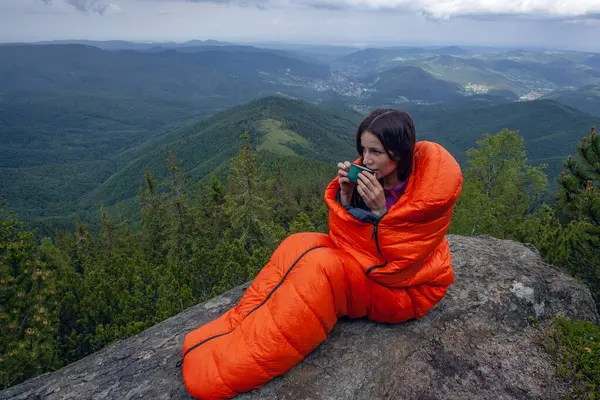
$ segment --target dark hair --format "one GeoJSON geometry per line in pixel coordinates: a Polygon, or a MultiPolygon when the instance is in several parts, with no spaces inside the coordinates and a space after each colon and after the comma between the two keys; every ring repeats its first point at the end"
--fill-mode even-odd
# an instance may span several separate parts
{"type": "Polygon", "coordinates": [[[414,149],[416,140],[414,124],[412,118],[405,112],[399,110],[388,108],[378,108],[370,113],[359,125],[356,136],[356,148],[362,160],[364,150],[361,144],[361,135],[367,131],[376,136],[382,144],[388,156],[393,160],[397,162],[397,172],[399,180],[406,180],[409,176],[412,170],[414,149]]]}

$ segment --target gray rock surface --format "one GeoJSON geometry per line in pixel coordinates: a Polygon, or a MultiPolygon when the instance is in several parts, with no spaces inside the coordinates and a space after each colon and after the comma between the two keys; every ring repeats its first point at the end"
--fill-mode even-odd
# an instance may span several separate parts
{"type": "MultiPolygon", "coordinates": [[[[560,399],[569,389],[556,375],[553,360],[535,340],[549,328],[553,318],[559,314],[588,320],[597,324],[600,320],[589,291],[583,284],[541,261],[535,249],[515,242],[486,237],[471,238],[449,235],[457,280],[446,296],[425,318],[396,325],[377,324],[367,320],[341,319],[326,341],[291,371],[253,392],[240,395],[239,399],[492,399],[560,399]]],[[[176,367],[185,333],[215,318],[237,302],[249,285],[245,284],[209,301],[193,307],[135,336],[114,344],[58,371],[34,378],[0,393],[1,399],[189,399],[181,378],[180,368],[176,367]]]]}

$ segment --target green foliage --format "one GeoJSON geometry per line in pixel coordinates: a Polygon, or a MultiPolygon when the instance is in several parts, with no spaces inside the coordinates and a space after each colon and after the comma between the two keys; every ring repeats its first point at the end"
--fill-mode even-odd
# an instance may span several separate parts
{"type": "Polygon", "coordinates": [[[529,167],[525,156],[523,139],[514,132],[505,130],[494,136],[486,135],[478,142],[479,148],[467,151],[469,167],[465,172],[463,191],[456,206],[451,228],[452,233],[467,235],[485,234],[534,244],[546,261],[562,268],[588,285],[600,310],[600,254],[597,250],[600,246],[600,227],[598,223],[600,204],[597,190],[600,154],[598,140],[593,131],[578,147],[580,163],[569,157],[565,165],[566,169],[561,178],[557,204],[553,206],[541,203],[545,196],[546,178],[540,167],[529,167]]]}
{"type": "Polygon", "coordinates": [[[575,90],[551,92],[550,94],[544,96],[544,98],[552,99],[561,103],[588,113],[595,116],[600,117],[600,85],[587,85],[575,90]]]}
{"type": "Polygon", "coordinates": [[[275,175],[271,182],[271,207],[273,211],[274,221],[279,225],[283,226],[285,230],[289,228],[290,220],[292,216],[297,214],[298,208],[298,203],[293,197],[292,193],[289,188],[290,185],[285,182],[280,163],[275,166],[275,175]]]}
{"type": "Polygon", "coordinates": [[[534,100],[536,101],[517,102],[489,107],[482,107],[457,110],[439,107],[412,107],[409,111],[415,122],[420,140],[432,140],[441,144],[453,154],[462,165],[465,160],[465,150],[472,147],[484,132],[499,132],[506,128],[517,132],[524,138],[526,151],[531,165],[547,164],[546,172],[552,181],[561,173],[563,159],[569,154],[568,149],[576,144],[575,138],[598,120],[594,117],[550,100],[534,100]]]}
{"type": "Polygon", "coordinates": [[[571,399],[592,400],[600,398],[600,328],[590,322],[581,320],[572,320],[560,317],[554,321],[553,328],[545,335],[543,342],[545,349],[556,357],[558,374],[568,380],[574,386],[569,398],[571,399]]]}
{"type": "MultiPolygon", "coordinates": [[[[577,147],[586,168],[578,167],[570,157],[566,164],[569,172],[564,173],[561,179],[558,208],[540,203],[544,196],[546,178],[540,167],[529,167],[525,156],[523,139],[515,132],[504,130],[496,135],[484,135],[478,143],[478,148],[467,151],[469,167],[465,172],[463,192],[457,204],[451,228],[452,232],[466,235],[487,234],[502,238],[510,238],[534,244],[546,261],[563,268],[589,286],[599,307],[600,291],[600,263],[598,249],[600,245],[599,229],[595,219],[597,215],[594,184],[598,182],[598,148],[593,133],[577,147]]],[[[600,394],[600,328],[586,321],[571,321],[560,318],[555,323],[553,331],[547,335],[544,342],[546,349],[557,356],[559,373],[573,383],[572,399],[598,399],[600,394]]]]}
{"type": "MultiPolygon", "coordinates": [[[[325,100],[330,96],[300,84],[304,78],[327,78],[330,69],[326,65],[308,63],[280,52],[246,47],[212,46],[190,52],[166,51],[162,52],[106,51],[90,46],[76,45],[18,46],[0,47],[0,186],[0,193],[7,198],[11,207],[27,220],[64,216],[69,216],[72,224],[75,213],[91,212],[96,217],[95,208],[99,201],[108,204],[135,197],[138,179],[137,174],[118,190],[128,194],[117,198],[93,192],[110,177],[124,168],[129,175],[135,173],[125,168],[141,154],[137,149],[150,142],[156,144],[184,121],[209,115],[266,94],[284,93],[309,100],[325,100]],[[85,195],[92,197],[90,202],[82,203],[79,199],[85,195]]],[[[159,176],[156,165],[143,165],[136,173],[149,167],[159,176]]],[[[176,148],[177,154],[184,156],[184,152],[176,148]]],[[[194,169],[185,164],[187,171],[194,169]]]]}
{"type": "MultiPolygon", "coordinates": [[[[355,158],[354,141],[355,127],[363,116],[347,109],[328,109],[300,101],[270,96],[227,109],[207,118],[198,118],[216,108],[162,98],[132,97],[122,98],[114,94],[108,95],[67,95],[37,102],[23,102],[16,110],[0,102],[0,119],[7,122],[0,132],[6,140],[0,143],[0,191],[29,226],[38,228],[38,238],[54,234],[55,229],[72,230],[77,214],[97,233],[101,224],[96,205],[102,203],[112,210],[117,201],[122,203],[124,215],[132,221],[139,220],[137,188],[148,168],[156,178],[165,179],[170,173],[164,161],[170,151],[177,154],[180,167],[186,171],[190,180],[199,181],[213,174],[224,180],[243,131],[248,131],[266,166],[275,158],[292,158],[294,154],[308,164],[323,163],[332,166],[339,160],[355,158]]],[[[405,104],[416,124],[419,138],[440,142],[463,164],[465,150],[474,145],[484,129],[497,132],[504,128],[517,129],[524,138],[531,164],[548,163],[548,175],[553,178],[559,174],[562,161],[575,134],[593,123],[590,116],[550,100],[514,103],[484,108],[473,105],[460,109],[447,109],[448,105],[421,107],[405,104]]],[[[274,167],[265,169],[268,176],[273,177],[274,167]]]]}
{"type": "Polygon", "coordinates": [[[3,388],[41,373],[62,367],[119,340],[137,333],[189,307],[254,278],[270,257],[275,246],[290,232],[326,230],[326,212],[322,198],[324,186],[333,174],[325,171],[321,165],[301,158],[262,154],[275,179],[266,179],[265,165],[252,145],[248,132],[243,135],[239,152],[231,161],[226,185],[215,175],[195,186],[189,183],[174,153],[167,153],[165,162],[168,173],[164,179],[158,179],[147,169],[139,191],[140,219],[135,230],[117,206],[113,211],[101,204],[98,211],[100,224],[97,234],[91,233],[89,227],[78,219],[73,230],[57,231],[53,242],[47,237],[37,246],[32,232],[25,231],[14,215],[0,208],[0,323],[0,377],[3,388]]]}
{"type": "Polygon", "coordinates": [[[502,238],[516,236],[515,228],[521,225],[530,215],[540,201],[547,185],[547,179],[542,171],[542,167],[532,167],[527,164],[523,138],[515,132],[505,129],[495,135],[486,134],[477,142],[478,148],[467,150],[468,167],[464,174],[464,183],[462,195],[456,205],[455,216],[452,223],[452,233],[474,235],[483,233],[502,238]]]}
{"type": "MultiPolygon", "coordinates": [[[[99,201],[109,205],[135,196],[137,187],[146,169],[150,169],[155,177],[163,179],[169,176],[170,172],[163,161],[170,151],[177,154],[179,166],[187,173],[188,179],[195,181],[208,180],[213,174],[225,181],[233,157],[241,144],[241,133],[247,130],[251,138],[253,148],[257,149],[265,166],[265,174],[270,178],[274,176],[276,160],[281,164],[304,164],[303,169],[313,170],[316,165],[334,165],[339,160],[354,157],[355,153],[352,144],[355,126],[361,116],[348,110],[335,111],[324,109],[311,104],[277,97],[265,97],[240,106],[234,107],[206,119],[193,121],[167,131],[120,155],[119,164],[124,166],[94,190],[79,198],[79,206],[84,209],[94,207],[99,201]],[[295,141],[279,141],[277,146],[270,146],[274,130],[278,129],[304,138],[309,145],[295,141]],[[289,151],[299,155],[290,157],[289,151]]],[[[128,218],[135,219],[136,215],[128,214],[128,218]]]]}
{"type": "Polygon", "coordinates": [[[268,192],[268,184],[264,179],[264,173],[255,152],[251,148],[248,132],[242,134],[242,143],[239,155],[232,160],[230,173],[228,177],[228,192],[226,198],[226,211],[231,223],[231,235],[244,243],[246,249],[251,252],[254,248],[264,246],[271,248],[277,240],[283,239],[283,232],[274,225],[271,218],[272,211],[266,196],[268,192]]]}
{"type": "Polygon", "coordinates": [[[290,224],[289,233],[291,234],[301,232],[312,232],[316,231],[315,227],[309,215],[301,211],[294,219],[290,224]]]}
{"type": "Polygon", "coordinates": [[[600,309],[600,254],[598,250],[600,246],[600,192],[598,188],[600,184],[600,139],[592,126],[590,134],[582,139],[581,143],[577,147],[577,160],[569,157],[565,164],[565,170],[559,180],[560,184],[558,195],[558,208],[563,225],[558,233],[555,245],[560,251],[549,251],[549,259],[560,265],[564,266],[574,275],[586,282],[592,291],[600,309]]]}
{"type": "Polygon", "coordinates": [[[45,240],[38,249],[31,232],[22,231],[14,215],[5,213],[5,202],[0,205],[0,383],[4,388],[25,377],[41,373],[51,368],[61,366],[56,357],[55,335],[57,331],[55,273],[42,257],[43,253],[51,251],[52,244],[45,240]]]}
{"type": "Polygon", "coordinates": [[[376,82],[373,87],[378,90],[377,102],[397,100],[400,95],[411,100],[418,100],[431,102],[448,101],[462,97],[462,90],[461,86],[454,82],[450,82],[435,78],[433,75],[418,67],[412,66],[399,66],[366,78],[365,82],[376,82]]]}
{"type": "Polygon", "coordinates": [[[573,160],[570,155],[565,165],[566,171],[560,176],[561,187],[559,193],[559,203],[563,212],[572,219],[588,221],[596,226],[600,227],[600,190],[597,189],[600,185],[600,135],[596,135],[595,127],[592,127],[590,134],[582,139],[580,144],[577,147],[577,155],[578,160],[573,160]]]}

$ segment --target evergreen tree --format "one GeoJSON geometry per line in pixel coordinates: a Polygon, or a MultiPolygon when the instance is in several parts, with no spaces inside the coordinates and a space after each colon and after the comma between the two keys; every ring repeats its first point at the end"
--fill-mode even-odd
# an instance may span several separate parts
{"type": "Polygon", "coordinates": [[[59,340],[58,349],[61,361],[66,364],[77,360],[90,353],[89,339],[92,329],[88,327],[85,311],[82,307],[82,303],[86,295],[85,272],[94,264],[93,257],[95,242],[86,225],[77,219],[74,233],[58,231],[55,240],[57,251],[53,254],[49,254],[57,267],[57,297],[60,298],[58,312],[60,322],[58,336],[59,340]]]}
{"type": "Polygon", "coordinates": [[[308,199],[308,213],[312,222],[315,231],[323,233],[328,233],[329,229],[328,224],[329,210],[323,198],[323,194],[319,195],[315,195],[308,199]]]}
{"type": "Polygon", "coordinates": [[[224,239],[225,232],[230,231],[231,227],[228,215],[226,213],[227,192],[225,187],[216,175],[212,175],[209,186],[203,185],[200,189],[200,195],[201,203],[199,208],[200,214],[198,217],[202,233],[202,238],[214,244],[224,239]]]}
{"type": "Polygon", "coordinates": [[[314,225],[309,215],[301,211],[294,219],[290,225],[289,232],[290,234],[302,232],[315,232],[316,230],[314,225]]]}
{"type": "MultiPolygon", "coordinates": [[[[16,216],[5,211],[6,201],[1,201],[0,206],[0,383],[3,388],[58,366],[59,362],[56,356],[56,336],[57,324],[55,311],[56,307],[55,278],[53,271],[38,257],[33,232],[22,231],[22,224],[16,220],[16,216]]],[[[41,246],[47,246],[46,241],[41,246]]]]}
{"type": "Polygon", "coordinates": [[[168,225],[169,221],[165,203],[165,196],[159,192],[157,182],[148,169],[145,174],[145,184],[143,188],[140,188],[138,196],[140,201],[142,228],[146,237],[144,241],[148,247],[153,259],[160,262],[167,256],[167,236],[169,229],[168,225]]]}
{"type": "Polygon", "coordinates": [[[563,265],[573,274],[587,283],[595,297],[600,310],[600,250],[600,195],[598,188],[600,184],[600,139],[593,126],[589,135],[584,137],[577,146],[577,155],[575,159],[569,156],[565,164],[565,168],[559,180],[560,186],[558,193],[558,209],[564,225],[557,233],[552,248],[562,250],[549,253],[550,259],[559,265],[563,265]]]}
{"type": "MultiPolygon", "coordinates": [[[[168,247],[167,267],[170,269],[176,283],[177,284],[185,285],[184,282],[188,281],[189,271],[192,255],[193,242],[201,234],[196,227],[189,202],[186,194],[185,177],[178,165],[174,155],[169,151],[167,162],[171,178],[168,208],[169,206],[168,220],[164,223],[169,229],[167,233],[168,237],[167,243],[168,247]]],[[[183,286],[179,289],[184,290],[183,286]]],[[[185,291],[189,291],[188,287],[185,291]]]]}
{"type": "MultiPolygon", "coordinates": [[[[178,234],[180,241],[186,232],[186,228],[190,228],[189,213],[187,200],[184,194],[184,190],[185,178],[181,170],[178,165],[174,155],[170,151],[168,154],[168,167],[171,175],[170,198],[174,220],[174,229],[178,234]]],[[[177,239],[176,248],[182,245],[177,239]]]]}
{"type": "Polygon", "coordinates": [[[285,232],[273,222],[273,212],[269,204],[268,195],[268,184],[265,179],[261,164],[256,153],[252,150],[249,135],[247,131],[242,136],[242,142],[240,152],[232,161],[228,181],[228,189],[226,199],[226,212],[230,220],[232,237],[243,242],[247,251],[251,253],[254,248],[265,246],[270,248],[274,247],[275,242],[282,239],[285,232]]]}
{"type": "Polygon", "coordinates": [[[600,136],[596,135],[595,127],[592,127],[589,135],[584,137],[577,146],[577,159],[573,159],[570,155],[565,165],[566,171],[563,171],[560,181],[561,187],[558,194],[559,203],[561,207],[561,211],[567,215],[570,219],[588,221],[596,227],[600,227],[600,190],[597,189],[600,184],[600,136]]]}
{"type": "Polygon", "coordinates": [[[272,185],[272,205],[274,221],[285,229],[287,230],[291,221],[298,212],[298,208],[296,200],[293,197],[284,180],[283,173],[280,164],[277,164],[275,170],[275,176],[272,185]]]}

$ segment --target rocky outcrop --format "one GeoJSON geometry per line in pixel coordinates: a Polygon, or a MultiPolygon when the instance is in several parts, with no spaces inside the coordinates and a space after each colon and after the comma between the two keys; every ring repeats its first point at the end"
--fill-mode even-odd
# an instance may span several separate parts
{"type": "MultiPolygon", "coordinates": [[[[367,320],[340,320],[326,341],[291,371],[253,392],[237,396],[243,399],[366,399],[383,398],[406,399],[560,399],[569,389],[556,375],[554,361],[538,343],[537,338],[547,330],[555,316],[562,315],[600,323],[591,294],[583,284],[541,261],[535,249],[515,242],[486,237],[471,238],[449,235],[449,239],[453,256],[456,280],[445,299],[424,318],[397,325],[378,324],[367,320]]],[[[211,300],[193,307],[133,337],[110,346],[58,371],[34,378],[0,393],[0,399],[188,399],[177,364],[183,340],[186,333],[218,316],[237,302],[249,285],[245,284],[211,300]]]]}

